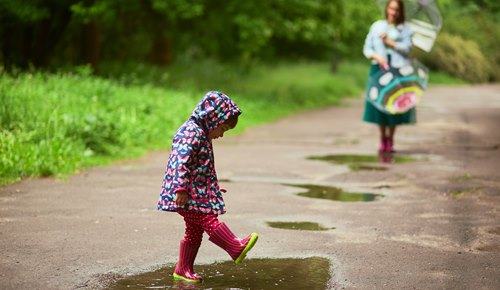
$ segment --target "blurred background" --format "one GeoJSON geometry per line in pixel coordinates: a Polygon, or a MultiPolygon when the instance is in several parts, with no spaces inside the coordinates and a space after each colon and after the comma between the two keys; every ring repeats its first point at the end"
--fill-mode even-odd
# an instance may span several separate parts
{"type": "MultiPolygon", "coordinates": [[[[66,175],[83,167],[106,163],[112,160],[138,156],[149,150],[169,148],[171,137],[175,130],[189,115],[194,106],[207,90],[221,90],[233,97],[245,113],[236,131],[302,110],[337,104],[343,97],[360,97],[366,83],[369,63],[362,55],[363,42],[372,22],[384,16],[374,1],[330,0],[257,0],[253,1],[219,0],[71,0],[1,0],[0,8],[0,184],[7,184],[31,176],[66,175]]],[[[443,26],[431,54],[414,49],[414,55],[431,69],[431,84],[452,84],[497,82],[500,78],[500,51],[497,46],[500,35],[500,0],[437,0],[443,19],[443,26]]]]}

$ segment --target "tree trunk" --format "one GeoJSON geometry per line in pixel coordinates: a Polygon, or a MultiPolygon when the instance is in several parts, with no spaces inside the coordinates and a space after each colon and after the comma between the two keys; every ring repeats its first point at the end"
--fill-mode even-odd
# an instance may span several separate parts
{"type": "Polygon", "coordinates": [[[172,61],[172,46],[171,40],[164,32],[168,26],[165,20],[165,16],[161,15],[156,11],[152,8],[150,1],[146,1],[142,0],[141,4],[147,16],[146,22],[146,26],[150,32],[154,37],[152,45],[148,57],[151,62],[158,65],[169,65],[172,61]]]}
{"type": "Polygon", "coordinates": [[[171,44],[170,40],[166,37],[162,35],[157,34],[154,41],[149,54],[150,61],[155,64],[162,65],[167,65],[171,63],[172,59],[171,44]]]}
{"type": "Polygon", "coordinates": [[[100,58],[101,44],[101,37],[100,30],[95,20],[83,25],[83,38],[82,53],[83,59],[86,64],[90,64],[96,72],[100,58]]]}

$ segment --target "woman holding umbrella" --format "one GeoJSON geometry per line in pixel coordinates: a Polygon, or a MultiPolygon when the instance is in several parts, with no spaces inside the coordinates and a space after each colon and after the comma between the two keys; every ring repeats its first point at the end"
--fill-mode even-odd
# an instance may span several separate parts
{"type": "MultiPolygon", "coordinates": [[[[367,58],[372,60],[372,64],[370,70],[370,77],[393,68],[400,68],[409,64],[411,61],[408,55],[412,47],[412,31],[409,26],[405,23],[405,14],[404,5],[402,0],[388,0],[385,7],[385,19],[377,21],[373,23],[367,36],[364,44],[363,53],[367,58]]],[[[367,98],[364,111],[363,120],[367,122],[378,124],[380,132],[380,143],[379,152],[382,153],[394,152],[394,135],[396,131],[396,126],[404,124],[411,124],[416,122],[416,111],[414,107],[403,113],[393,114],[379,109],[372,104],[367,98]]]]}

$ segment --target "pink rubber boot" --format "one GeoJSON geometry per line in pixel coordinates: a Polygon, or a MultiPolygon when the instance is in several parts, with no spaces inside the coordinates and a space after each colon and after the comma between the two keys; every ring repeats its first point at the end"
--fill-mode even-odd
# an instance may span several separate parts
{"type": "Polygon", "coordinates": [[[193,267],[194,263],[200,244],[192,244],[185,240],[181,240],[180,244],[179,253],[179,259],[176,265],[173,275],[174,280],[178,281],[182,281],[190,283],[198,283],[202,281],[202,277],[194,272],[193,267]]]}
{"type": "Polygon", "coordinates": [[[394,147],[394,143],[393,139],[389,138],[387,138],[386,143],[386,152],[393,153],[395,152],[394,147]]]}
{"type": "Polygon", "coordinates": [[[210,234],[209,240],[227,252],[235,262],[237,264],[241,263],[246,256],[247,252],[250,251],[255,244],[258,238],[258,233],[253,233],[244,239],[240,239],[234,235],[225,223],[220,223],[210,234]]]}
{"type": "Polygon", "coordinates": [[[382,138],[381,139],[379,149],[379,153],[384,153],[389,151],[387,151],[388,149],[388,138],[384,137],[382,138]]]}

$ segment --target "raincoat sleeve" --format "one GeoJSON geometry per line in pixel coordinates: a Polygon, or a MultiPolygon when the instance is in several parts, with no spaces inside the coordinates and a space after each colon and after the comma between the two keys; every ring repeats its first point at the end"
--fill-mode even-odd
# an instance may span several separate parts
{"type": "Polygon", "coordinates": [[[192,164],[199,150],[199,139],[194,132],[189,132],[189,131],[178,135],[174,140],[172,148],[172,157],[169,165],[170,171],[173,177],[172,184],[172,190],[176,193],[180,191],[190,191],[191,179],[191,169],[193,168],[192,164]]]}
{"type": "Polygon", "coordinates": [[[413,33],[411,29],[406,25],[405,25],[403,30],[402,31],[401,36],[401,40],[396,42],[394,49],[398,51],[399,53],[404,54],[406,55],[410,53],[413,44],[412,43],[412,35],[413,33]]]}

